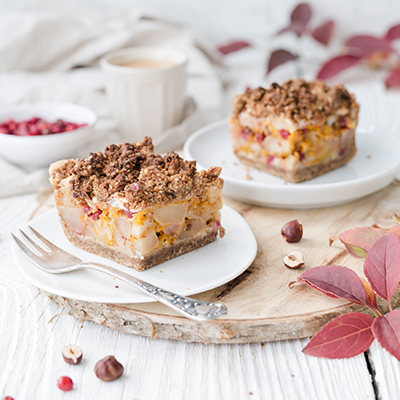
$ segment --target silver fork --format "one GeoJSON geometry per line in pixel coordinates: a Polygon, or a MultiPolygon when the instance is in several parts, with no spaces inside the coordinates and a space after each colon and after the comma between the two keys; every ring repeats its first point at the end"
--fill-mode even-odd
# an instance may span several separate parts
{"type": "Polygon", "coordinates": [[[198,321],[203,321],[215,319],[227,313],[227,307],[222,304],[199,301],[179,295],[164,289],[160,288],[109,266],[97,263],[85,262],[73,255],[64,251],[52,243],[30,226],[28,226],[33,236],[33,239],[20,229],[21,235],[25,240],[38,254],[34,252],[21,240],[11,233],[14,240],[19,248],[37,267],[46,272],[54,274],[59,274],[81,269],[91,269],[102,272],[124,281],[147,293],[149,295],[188,318],[198,321]]]}

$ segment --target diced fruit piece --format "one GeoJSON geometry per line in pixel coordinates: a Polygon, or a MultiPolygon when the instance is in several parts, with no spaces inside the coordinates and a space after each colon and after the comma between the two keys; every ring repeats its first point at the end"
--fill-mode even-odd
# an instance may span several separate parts
{"type": "Polygon", "coordinates": [[[180,204],[174,204],[165,206],[159,208],[154,211],[154,219],[162,226],[168,225],[172,223],[182,224],[187,212],[188,207],[188,203],[182,203],[180,204]]]}

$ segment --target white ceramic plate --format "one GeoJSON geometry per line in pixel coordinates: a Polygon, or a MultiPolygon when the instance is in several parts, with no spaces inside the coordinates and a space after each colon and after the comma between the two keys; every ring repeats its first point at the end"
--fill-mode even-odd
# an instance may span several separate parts
{"type": "Polygon", "coordinates": [[[285,182],[281,179],[265,172],[250,167],[246,167],[237,159],[232,150],[227,121],[223,120],[209,125],[194,133],[185,143],[184,152],[186,158],[197,160],[199,169],[206,169],[212,166],[222,166],[222,177],[224,181],[224,194],[244,202],[265,206],[280,208],[291,208],[295,209],[327,207],[341,204],[356,200],[384,188],[392,182],[400,168],[400,141],[393,136],[374,131],[358,129],[356,135],[357,154],[348,164],[309,181],[296,184],[285,182]]]}
{"type": "MultiPolygon", "coordinates": [[[[51,211],[30,221],[29,224],[59,247],[85,261],[98,262],[109,265],[155,285],[186,296],[202,292],[219,286],[231,280],[243,272],[254,260],[257,250],[257,244],[254,236],[250,228],[240,214],[228,207],[223,206],[221,222],[226,231],[226,235],[205,246],[142,272],[123,266],[112,261],[89,253],[76,247],[66,239],[60,224],[56,209],[51,211]]],[[[128,303],[151,302],[155,300],[142,292],[127,284],[102,273],[90,270],[80,270],[58,275],[50,274],[39,269],[21,252],[14,242],[11,250],[13,257],[22,274],[36,286],[51,293],[79,300],[106,303],[128,303]]],[[[21,228],[26,231],[27,224],[21,228]]],[[[19,232],[13,233],[20,237],[19,232]]]]}

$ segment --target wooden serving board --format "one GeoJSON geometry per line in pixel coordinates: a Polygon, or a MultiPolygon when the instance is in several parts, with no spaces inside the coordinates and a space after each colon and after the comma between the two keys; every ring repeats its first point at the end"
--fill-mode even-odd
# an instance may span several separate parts
{"type": "MultiPolygon", "coordinates": [[[[121,305],[84,302],[49,293],[45,293],[52,301],[64,307],[66,312],[82,320],[90,320],[114,330],[154,338],[177,339],[192,342],[215,343],[249,343],[308,337],[314,335],[324,323],[344,313],[367,309],[342,300],[330,298],[304,284],[298,284],[291,288],[287,285],[308,268],[330,264],[343,265],[353,269],[362,276],[363,260],[351,258],[339,241],[329,247],[329,237],[354,227],[376,224],[383,227],[389,227],[395,224],[390,215],[395,212],[400,214],[400,181],[395,181],[385,189],[356,202],[336,207],[311,210],[282,210],[253,206],[225,198],[225,203],[239,212],[246,220],[252,229],[258,242],[258,254],[252,265],[236,279],[215,289],[193,296],[197,299],[224,303],[228,308],[228,314],[223,318],[208,322],[195,322],[180,316],[160,303],[125,304],[121,305]],[[302,240],[295,244],[289,244],[281,236],[280,231],[284,223],[297,218],[302,222],[304,232],[302,240]],[[296,271],[283,266],[283,256],[294,249],[304,253],[305,265],[296,271]]],[[[42,204],[36,213],[41,213],[54,206],[51,197],[42,204]]],[[[400,305],[400,294],[398,290],[393,299],[394,306],[400,305]]]]}

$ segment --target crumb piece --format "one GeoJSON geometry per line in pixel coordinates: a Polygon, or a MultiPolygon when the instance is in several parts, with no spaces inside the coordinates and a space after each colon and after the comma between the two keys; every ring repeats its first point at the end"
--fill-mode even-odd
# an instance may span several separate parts
{"type": "Polygon", "coordinates": [[[367,155],[367,159],[371,159],[371,155],[367,155]]]}
{"type": "Polygon", "coordinates": [[[253,179],[247,172],[246,177],[247,180],[252,180],[253,179]]]}
{"type": "Polygon", "coordinates": [[[117,286],[116,284],[115,288],[119,288],[118,284],[117,286]]]}
{"type": "Polygon", "coordinates": [[[249,167],[248,166],[244,166],[245,171],[249,171],[249,167]]]}

